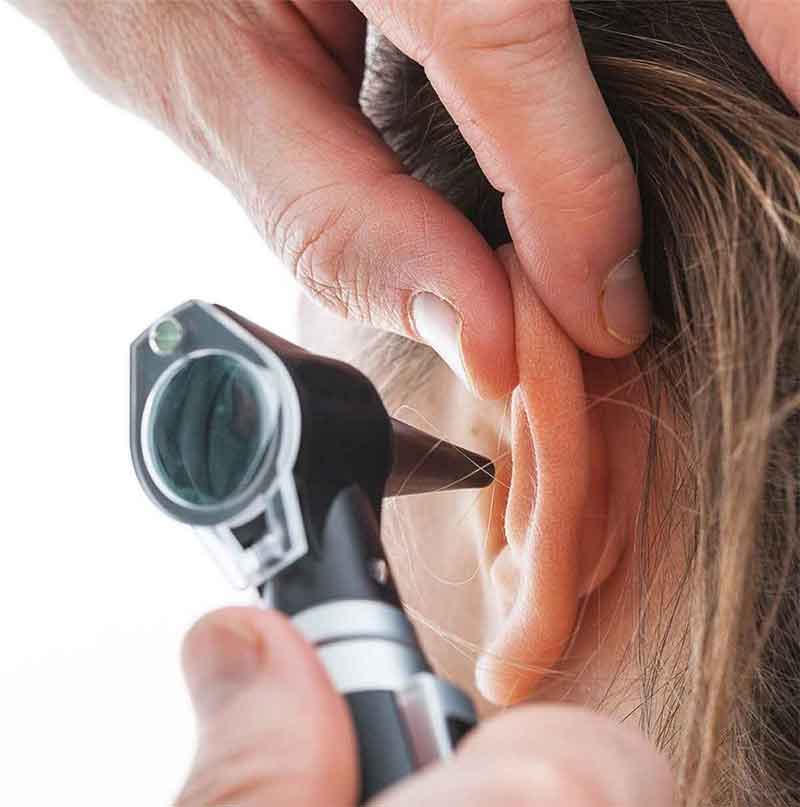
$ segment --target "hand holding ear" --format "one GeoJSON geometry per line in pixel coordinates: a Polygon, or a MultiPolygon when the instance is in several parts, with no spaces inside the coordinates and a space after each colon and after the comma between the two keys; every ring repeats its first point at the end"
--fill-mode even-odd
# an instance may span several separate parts
{"type": "Polygon", "coordinates": [[[506,217],[522,263],[540,295],[567,332],[585,351],[608,357],[629,354],[648,334],[650,318],[648,300],[636,253],[641,236],[641,217],[633,167],[590,70],[568,0],[508,0],[476,3],[463,0],[365,0],[330,2],[323,0],[219,0],[112,2],[105,0],[11,0],[52,34],[78,73],[101,94],[153,121],[233,191],[266,239],[312,297],[344,316],[429,343],[481,397],[501,397],[516,385],[512,299],[503,269],[476,228],[441,196],[410,176],[358,107],[365,54],[366,18],[408,56],[421,63],[493,185],[505,194],[506,217]]]}
{"type": "MultiPolygon", "coordinates": [[[[334,691],[316,655],[286,619],[277,613],[242,608],[225,610],[206,617],[188,634],[184,650],[186,673],[198,717],[199,745],[195,765],[175,807],[356,807],[357,767],[354,737],[344,700],[334,691]]],[[[483,724],[464,741],[455,756],[386,791],[371,802],[371,807],[439,807],[443,805],[525,807],[672,807],[672,784],[667,764],[636,733],[594,713],[567,707],[529,705],[483,724]]]]}

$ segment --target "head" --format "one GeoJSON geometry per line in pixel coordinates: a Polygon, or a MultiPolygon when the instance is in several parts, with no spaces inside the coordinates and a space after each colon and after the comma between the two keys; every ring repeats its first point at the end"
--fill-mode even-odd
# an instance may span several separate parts
{"type": "MultiPolygon", "coordinates": [[[[632,358],[606,361],[581,354],[537,300],[509,245],[500,196],[488,182],[419,67],[382,41],[375,49],[364,99],[369,114],[415,175],[451,199],[501,253],[513,290],[520,385],[508,401],[480,402],[472,398],[427,347],[325,321],[327,348],[332,327],[339,330],[337,354],[360,365],[379,385],[393,415],[496,459],[497,479],[491,490],[413,497],[387,506],[386,541],[401,590],[438,670],[477,693],[485,713],[525,699],[575,701],[635,722],[676,761],[685,804],[700,805],[800,805],[800,491],[800,120],[752,54],[724,2],[584,1],[574,5],[593,70],[636,166],[646,223],[642,259],[656,315],[651,340],[632,358]]],[[[322,313],[307,320],[305,340],[318,349],[314,322],[322,313]]]]}

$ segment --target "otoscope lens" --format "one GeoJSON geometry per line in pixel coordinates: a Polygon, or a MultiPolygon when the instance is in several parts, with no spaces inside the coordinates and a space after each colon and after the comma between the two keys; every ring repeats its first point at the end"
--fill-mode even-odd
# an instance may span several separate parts
{"type": "Polygon", "coordinates": [[[176,496],[190,504],[204,506],[217,505],[243,491],[252,480],[264,456],[274,423],[274,418],[260,382],[251,367],[228,355],[214,354],[191,359],[169,382],[155,402],[152,425],[152,451],[163,481],[176,496]]]}

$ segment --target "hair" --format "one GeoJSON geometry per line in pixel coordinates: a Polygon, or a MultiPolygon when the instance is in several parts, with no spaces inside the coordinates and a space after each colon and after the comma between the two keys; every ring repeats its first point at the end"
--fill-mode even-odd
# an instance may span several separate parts
{"type": "MultiPolygon", "coordinates": [[[[680,669],[651,648],[663,647],[665,637],[640,637],[644,706],[659,689],[667,706],[652,716],[645,707],[638,711],[643,730],[675,760],[683,805],[800,806],[800,230],[800,119],[748,46],[723,0],[585,0],[572,3],[594,74],[634,162],[643,204],[645,231],[642,258],[656,317],[652,337],[637,355],[652,407],[649,462],[654,470],[667,454],[659,428],[658,408],[665,399],[678,420],[682,449],[672,468],[672,517],[664,522],[646,518],[637,537],[645,581],[659,562],[644,550],[646,531],[682,532],[687,566],[679,596],[690,617],[681,640],[686,648],[680,669]]],[[[363,98],[365,109],[412,174],[444,195],[468,217],[494,247],[510,241],[499,194],[484,177],[472,153],[418,65],[381,39],[375,47],[363,98]]],[[[417,348],[397,347],[394,358],[430,365],[417,348]]],[[[658,623],[661,631],[676,633],[677,599],[658,623]]],[[[643,504],[648,513],[656,471],[650,474],[643,504]]]]}

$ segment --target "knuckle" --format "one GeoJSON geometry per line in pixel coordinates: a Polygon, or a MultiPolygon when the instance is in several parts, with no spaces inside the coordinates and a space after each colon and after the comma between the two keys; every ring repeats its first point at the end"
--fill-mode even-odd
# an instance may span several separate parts
{"type": "Polygon", "coordinates": [[[549,182],[544,182],[540,187],[542,199],[553,199],[558,213],[578,218],[580,223],[586,223],[596,218],[611,215],[624,215],[630,208],[630,204],[623,204],[625,194],[636,200],[636,185],[634,172],[627,152],[621,146],[609,153],[593,153],[564,166],[549,182]]]}
{"type": "Polygon", "coordinates": [[[564,1],[531,3],[527,0],[515,0],[502,4],[481,5],[478,11],[467,17],[462,16],[455,38],[461,48],[472,51],[513,54],[527,65],[539,64],[544,66],[558,61],[569,48],[577,34],[570,4],[564,1]]]}
{"type": "Polygon", "coordinates": [[[344,206],[323,215],[306,215],[314,206],[309,204],[313,199],[313,194],[306,194],[288,203],[269,226],[270,239],[274,244],[280,258],[290,269],[296,279],[315,300],[341,316],[369,321],[371,313],[369,303],[369,272],[359,272],[353,242],[359,228],[346,221],[346,210],[344,206]]]}
{"type": "Polygon", "coordinates": [[[408,0],[362,0],[361,8],[377,29],[389,35],[390,39],[413,59],[419,63],[425,65],[437,36],[436,32],[441,15],[440,3],[427,0],[420,2],[408,2],[408,0]]]}
{"type": "Polygon", "coordinates": [[[368,306],[359,287],[358,273],[351,270],[345,257],[349,235],[338,231],[334,224],[317,232],[313,231],[304,233],[300,238],[291,259],[293,273],[307,291],[319,302],[345,318],[369,319],[368,306]]]}

